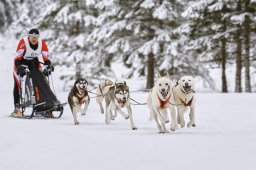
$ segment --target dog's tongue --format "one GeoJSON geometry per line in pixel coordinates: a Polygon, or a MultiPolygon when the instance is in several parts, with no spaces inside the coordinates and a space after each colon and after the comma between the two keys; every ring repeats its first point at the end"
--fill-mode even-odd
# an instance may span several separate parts
{"type": "Polygon", "coordinates": [[[122,103],[125,104],[126,100],[124,100],[118,99],[118,103],[122,103]]]}
{"type": "Polygon", "coordinates": [[[192,86],[185,86],[184,89],[186,93],[191,93],[195,91],[190,87],[192,86]]]}
{"type": "Polygon", "coordinates": [[[166,98],[168,93],[161,92],[162,97],[166,98]]]}

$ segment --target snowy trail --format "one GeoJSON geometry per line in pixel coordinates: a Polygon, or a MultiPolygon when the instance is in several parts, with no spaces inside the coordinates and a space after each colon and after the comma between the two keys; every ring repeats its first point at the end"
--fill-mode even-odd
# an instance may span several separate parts
{"type": "MultiPolygon", "coordinates": [[[[256,99],[256,95],[243,94],[239,95],[233,94],[226,95],[218,94],[198,94],[197,121],[197,127],[180,129],[169,134],[159,135],[154,122],[148,122],[148,109],[144,106],[139,106],[133,107],[134,119],[138,129],[137,131],[130,130],[129,122],[120,117],[109,125],[105,125],[103,117],[93,99],[88,111],[88,115],[79,118],[81,124],[78,126],[74,126],[69,108],[65,106],[65,113],[61,119],[57,120],[24,120],[9,118],[6,114],[1,114],[0,121],[0,132],[1,136],[0,145],[0,156],[1,162],[0,169],[53,169],[111,169],[162,169],[166,168],[181,169],[189,168],[194,169],[253,169],[256,158],[256,135],[255,131],[256,127],[255,120],[256,116],[253,110],[253,103],[256,99]],[[241,101],[247,101],[241,105],[241,101]],[[215,103],[214,107],[209,103],[215,103]],[[246,111],[241,107],[247,107],[246,111]],[[234,103],[229,105],[229,102],[234,103]]],[[[141,100],[146,99],[146,94],[141,93],[135,95],[141,100]]],[[[61,93],[63,99],[68,93],[61,93]]],[[[4,108],[5,113],[10,109],[4,108]]],[[[4,102],[1,97],[1,102],[4,102]]]]}
{"type": "MultiPolygon", "coordinates": [[[[236,170],[254,170],[256,159],[256,119],[255,108],[256,94],[221,94],[199,93],[197,95],[196,120],[197,128],[184,128],[168,134],[158,134],[155,123],[148,121],[149,115],[149,109],[145,106],[133,106],[134,121],[139,130],[135,131],[130,130],[129,122],[118,115],[117,120],[113,121],[111,125],[104,124],[104,115],[100,114],[100,110],[94,99],[92,99],[86,116],[79,116],[80,125],[74,126],[70,110],[66,105],[64,114],[62,118],[57,120],[48,119],[44,120],[38,119],[26,120],[10,118],[9,115],[13,108],[12,87],[13,89],[12,66],[12,60],[14,53],[9,54],[9,51],[15,51],[16,42],[9,40],[7,49],[1,49],[0,43],[0,74],[0,92],[1,96],[0,101],[0,170],[54,170],[58,169],[65,170],[73,169],[78,170],[91,169],[104,170],[132,170],[136,169],[143,170],[168,169],[179,170],[189,169],[194,170],[225,170],[229,169],[236,170]]],[[[147,93],[133,93],[131,96],[141,102],[146,102],[147,93]]],[[[66,101],[68,92],[61,92],[57,90],[57,95],[62,102],[66,101]]],[[[185,116],[187,123],[188,117],[188,113],[185,116]]]]}

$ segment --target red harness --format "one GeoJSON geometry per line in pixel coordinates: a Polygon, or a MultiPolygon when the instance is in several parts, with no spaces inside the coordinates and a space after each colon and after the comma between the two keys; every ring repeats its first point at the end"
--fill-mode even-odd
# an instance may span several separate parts
{"type": "Polygon", "coordinates": [[[180,99],[183,105],[186,106],[191,106],[193,100],[193,96],[190,101],[187,103],[186,103],[181,99],[180,99]]]}
{"type": "Polygon", "coordinates": [[[165,109],[171,96],[170,94],[169,98],[165,101],[162,101],[159,97],[158,95],[157,95],[160,105],[161,110],[162,109],[165,109]]]}

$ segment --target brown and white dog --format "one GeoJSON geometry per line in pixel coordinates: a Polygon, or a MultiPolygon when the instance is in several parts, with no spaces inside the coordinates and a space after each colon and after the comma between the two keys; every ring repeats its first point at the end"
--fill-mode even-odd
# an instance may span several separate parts
{"type": "Polygon", "coordinates": [[[196,99],[194,87],[194,81],[193,77],[189,76],[182,76],[177,82],[177,83],[173,89],[173,95],[174,97],[170,99],[170,103],[173,103],[177,105],[177,110],[178,114],[177,119],[177,123],[180,124],[181,128],[185,127],[184,113],[187,109],[191,109],[190,110],[189,114],[190,120],[187,125],[187,127],[191,127],[191,126],[195,127],[196,126],[195,121],[195,105],[196,99]]]}
{"type": "Polygon", "coordinates": [[[87,80],[83,78],[79,78],[75,81],[74,85],[71,90],[68,97],[68,102],[72,112],[74,120],[75,125],[79,124],[79,122],[77,119],[77,113],[79,112],[82,114],[80,115],[85,115],[89,104],[90,102],[90,98],[88,94],[87,88],[88,84],[87,80]],[[82,109],[82,105],[84,104],[84,106],[82,109]]]}

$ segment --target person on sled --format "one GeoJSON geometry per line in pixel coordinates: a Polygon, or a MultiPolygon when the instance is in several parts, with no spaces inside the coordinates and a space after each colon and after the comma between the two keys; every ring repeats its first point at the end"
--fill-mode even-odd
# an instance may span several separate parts
{"type": "MultiPolygon", "coordinates": [[[[20,40],[18,46],[17,45],[16,55],[14,61],[14,68],[13,72],[14,80],[14,88],[13,92],[14,100],[14,111],[11,115],[11,116],[18,117],[20,118],[24,116],[21,110],[20,105],[19,99],[20,83],[20,77],[24,76],[25,72],[25,68],[21,65],[27,65],[30,71],[31,72],[32,72],[32,68],[36,68],[34,72],[38,73],[38,74],[31,73],[33,81],[33,86],[37,85],[36,84],[34,80],[34,79],[38,79],[35,77],[40,77],[39,72],[37,71],[38,69],[41,73],[42,71],[42,65],[39,63],[44,63],[44,65],[46,65],[51,66],[51,62],[48,57],[48,48],[44,40],[43,41],[40,37],[39,30],[34,28],[29,31],[28,36],[20,40]],[[36,66],[34,67],[31,66],[36,66]]],[[[52,118],[52,113],[51,112],[47,115],[52,118]]],[[[55,96],[53,96],[54,100],[57,100],[55,96]]],[[[45,89],[45,87],[42,88],[45,89]]],[[[46,88],[49,89],[51,88],[46,88]]]]}

